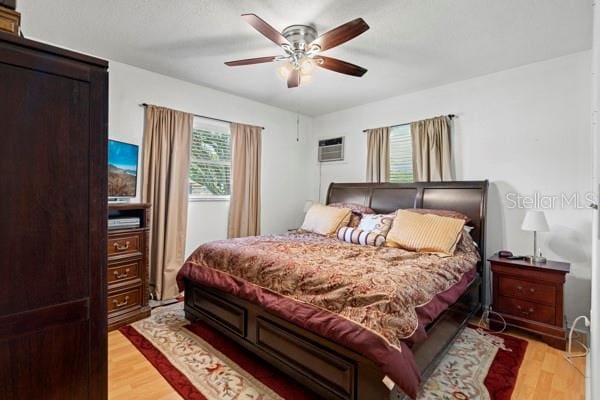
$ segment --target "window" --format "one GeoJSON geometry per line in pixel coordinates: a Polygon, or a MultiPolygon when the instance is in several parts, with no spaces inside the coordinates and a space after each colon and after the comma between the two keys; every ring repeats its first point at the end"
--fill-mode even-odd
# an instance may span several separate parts
{"type": "Polygon", "coordinates": [[[189,174],[189,194],[190,200],[198,199],[211,200],[225,200],[229,199],[231,187],[231,142],[229,124],[222,124],[203,118],[195,117],[193,126],[189,174]]]}
{"type": "Polygon", "coordinates": [[[411,139],[410,124],[391,127],[389,139],[390,141],[390,174],[389,181],[397,183],[409,182],[413,182],[412,140],[411,139]]]}

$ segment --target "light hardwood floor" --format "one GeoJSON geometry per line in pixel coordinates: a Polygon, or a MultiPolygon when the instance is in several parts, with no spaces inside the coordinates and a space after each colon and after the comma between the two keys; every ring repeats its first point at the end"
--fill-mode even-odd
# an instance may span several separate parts
{"type": "MultiPolygon", "coordinates": [[[[576,369],[563,358],[564,353],[536,340],[518,333],[514,335],[527,339],[529,343],[512,398],[514,400],[584,400],[584,377],[576,369]]],[[[109,332],[109,400],[169,400],[181,398],[135,347],[118,331],[109,332]]],[[[575,363],[582,372],[585,367],[585,359],[579,358],[575,363]]]]}
{"type": "Polygon", "coordinates": [[[172,400],[181,398],[149,362],[131,343],[127,338],[117,331],[111,331],[108,336],[108,349],[109,399],[114,400],[172,400]]]}

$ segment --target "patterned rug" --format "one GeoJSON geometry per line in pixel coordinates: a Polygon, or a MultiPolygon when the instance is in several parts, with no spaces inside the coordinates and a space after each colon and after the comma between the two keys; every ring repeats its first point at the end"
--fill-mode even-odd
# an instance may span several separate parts
{"type": "MultiPolygon", "coordinates": [[[[314,399],[318,397],[235,343],[202,322],[189,323],[184,317],[183,302],[154,309],[150,317],[119,329],[124,334],[185,400],[207,400],[236,399],[254,400],[291,399],[297,400],[314,399]]],[[[490,335],[467,327],[458,337],[436,370],[423,386],[419,400],[510,400],[527,344],[524,340],[505,335],[490,335]]]]}

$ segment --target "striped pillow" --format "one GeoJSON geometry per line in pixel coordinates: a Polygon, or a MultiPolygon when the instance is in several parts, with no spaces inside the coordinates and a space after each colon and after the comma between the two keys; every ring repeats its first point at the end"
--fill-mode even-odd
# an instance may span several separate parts
{"type": "Polygon", "coordinates": [[[465,222],[463,219],[444,217],[431,214],[419,214],[402,210],[398,210],[391,229],[387,236],[386,246],[393,247],[399,247],[407,250],[449,256],[453,255],[457,244],[461,236],[465,222]]]}
{"type": "Polygon", "coordinates": [[[465,220],[465,224],[469,224],[471,222],[471,218],[464,214],[453,210],[435,209],[411,208],[403,210],[407,211],[420,214],[431,214],[446,217],[461,219],[465,220]]]}
{"type": "Polygon", "coordinates": [[[338,230],[337,234],[337,238],[342,241],[355,244],[374,246],[382,246],[385,242],[385,236],[378,234],[374,232],[369,232],[363,231],[357,228],[349,227],[343,227],[338,230]]]}

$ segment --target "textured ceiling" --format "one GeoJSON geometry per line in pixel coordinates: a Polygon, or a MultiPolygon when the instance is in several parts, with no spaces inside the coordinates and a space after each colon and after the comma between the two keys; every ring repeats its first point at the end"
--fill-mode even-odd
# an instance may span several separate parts
{"type": "Polygon", "coordinates": [[[591,45],[591,0],[305,0],[301,1],[281,0],[250,1],[232,0],[18,0],[18,7],[23,15],[23,28],[26,36],[129,64],[309,115],[318,115],[381,99],[588,49],[591,45]],[[363,17],[372,28],[355,39],[325,54],[363,66],[369,70],[363,78],[357,78],[318,69],[312,82],[295,89],[288,89],[276,72],[276,64],[265,64],[232,68],[222,64],[229,60],[278,54],[278,48],[244,22],[239,14],[253,12],[280,30],[291,24],[314,24],[321,33],[357,17],[363,17]]]}

